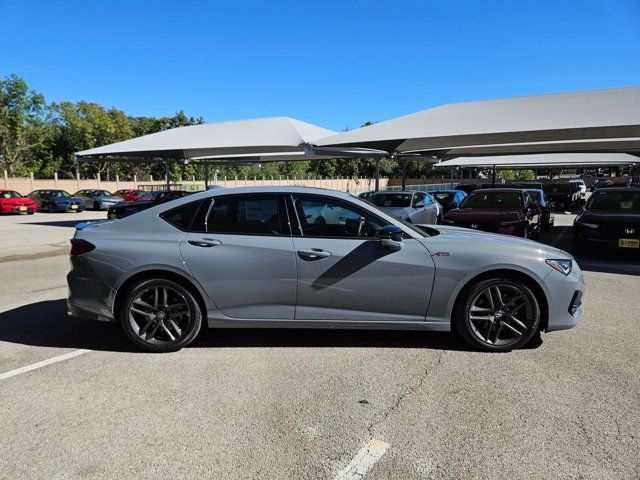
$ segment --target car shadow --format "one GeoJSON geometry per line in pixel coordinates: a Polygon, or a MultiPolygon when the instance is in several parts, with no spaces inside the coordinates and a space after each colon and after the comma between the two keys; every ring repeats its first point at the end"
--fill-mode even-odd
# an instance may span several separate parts
{"type": "Polygon", "coordinates": [[[575,249],[573,245],[571,226],[554,226],[549,231],[542,234],[539,241],[546,244],[566,251],[573,255],[582,271],[587,271],[640,276],[640,251],[635,251],[632,249],[623,249],[605,248],[597,246],[586,247],[579,250],[575,249]]]}
{"type": "Polygon", "coordinates": [[[82,219],[59,221],[53,221],[31,222],[26,222],[23,224],[30,225],[37,225],[59,227],[75,227],[77,224],[82,223],[92,222],[99,221],[104,221],[105,218],[96,219],[82,219]]]}
{"type": "MultiPolygon", "coordinates": [[[[460,351],[475,351],[455,334],[442,332],[388,330],[304,329],[248,329],[205,329],[188,348],[243,348],[250,347],[285,348],[320,348],[325,347],[426,349],[460,351]]],[[[66,315],[66,299],[58,299],[39,302],[22,306],[0,313],[0,341],[40,347],[69,348],[117,352],[140,352],[128,339],[117,324],[113,323],[78,319],[66,315]]],[[[539,335],[523,348],[537,348],[543,343],[539,335]]]]}

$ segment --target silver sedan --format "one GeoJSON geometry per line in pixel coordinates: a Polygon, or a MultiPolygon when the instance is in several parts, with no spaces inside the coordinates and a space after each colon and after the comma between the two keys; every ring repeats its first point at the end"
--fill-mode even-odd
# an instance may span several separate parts
{"type": "Polygon", "coordinates": [[[456,331],[475,348],[501,352],[522,346],[539,332],[575,327],[581,318],[581,298],[585,288],[582,273],[569,253],[528,240],[451,227],[421,227],[408,224],[368,203],[341,192],[298,187],[253,188],[211,190],[162,204],[123,219],[79,226],[72,241],[68,310],[77,317],[119,322],[127,336],[142,349],[159,352],[178,350],[192,342],[204,324],[210,327],[280,327],[401,329],[456,331]]]}
{"type": "Polygon", "coordinates": [[[416,224],[437,224],[442,223],[443,212],[443,208],[429,193],[418,191],[403,191],[399,192],[389,191],[381,191],[370,196],[367,200],[377,206],[382,210],[411,223],[416,224]]]}

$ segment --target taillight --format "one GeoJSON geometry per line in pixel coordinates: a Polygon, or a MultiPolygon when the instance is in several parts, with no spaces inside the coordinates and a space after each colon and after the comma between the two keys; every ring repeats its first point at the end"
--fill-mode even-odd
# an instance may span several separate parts
{"type": "Polygon", "coordinates": [[[70,257],[81,255],[89,252],[95,249],[95,245],[85,240],[81,239],[70,239],[71,244],[70,257]]]}

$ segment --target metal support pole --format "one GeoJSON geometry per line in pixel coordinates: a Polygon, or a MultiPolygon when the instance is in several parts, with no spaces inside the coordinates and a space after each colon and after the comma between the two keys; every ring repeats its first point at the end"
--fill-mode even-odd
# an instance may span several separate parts
{"type": "Polygon", "coordinates": [[[405,191],[406,189],[406,174],[407,160],[402,160],[402,191],[405,191]]]}
{"type": "Polygon", "coordinates": [[[209,164],[207,163],[205,163],[204,168],[204,182],[205,190],[209,189],[208,188],[209,170],[209,164]]]}
{"type": "Polygon", "coordinates": [[[494,164],[493,168],[492,185],[495,186],[496,182],[496,167],[494,164]]]}
{"type": "Polygon", "coordinates": [[[166,184],[167,190],[170,190],[170,186],[169,169],[169,162],[165,163],[165,172],[166,184]]]}
{"type": "Polygon", "coordinates": [[[380,161],[381,163],[380,157],[376,159],[375,179],[375,187],[374,189],[376,192],[379,191],[380,177],[380,161]]]}

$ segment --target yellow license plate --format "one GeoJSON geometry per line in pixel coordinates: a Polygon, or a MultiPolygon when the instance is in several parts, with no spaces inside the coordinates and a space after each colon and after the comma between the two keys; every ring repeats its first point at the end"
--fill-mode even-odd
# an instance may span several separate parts
{"type": "Polygon", "coordinates": [[[20,206],[22,207],[19,207],[19,211],[27,211],[27,207],[24,206],[20,206]]]}
{"type": "Polygon", "coordinates": [[[71,209],[76,209],[79,207],[76,205],[71,205],[71,209]]]}
{"type": "Polygon", "coordinates": [[[618,246],[622,248],[640,248],[640,239],[619,239],[618,246]]]}

